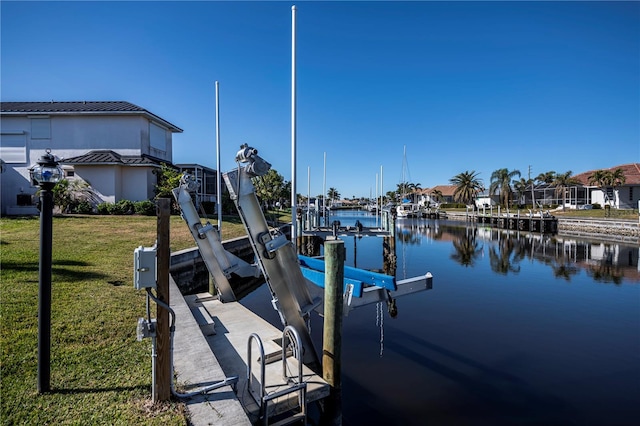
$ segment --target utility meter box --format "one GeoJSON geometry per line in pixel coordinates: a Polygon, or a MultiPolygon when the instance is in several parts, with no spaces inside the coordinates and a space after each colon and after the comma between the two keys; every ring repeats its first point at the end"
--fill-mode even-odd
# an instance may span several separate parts
{"type": "Polygon", "coordinates": [[[137,289],[152,288],[156,288],[157,276],[156,247],[144,247],[140,246],[134,250],[134,287],[137,289]]]}

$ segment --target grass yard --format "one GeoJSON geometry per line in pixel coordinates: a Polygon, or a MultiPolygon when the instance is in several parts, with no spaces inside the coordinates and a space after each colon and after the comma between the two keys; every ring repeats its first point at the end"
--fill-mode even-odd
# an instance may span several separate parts
{"type": "Polygon", "coordinates": [[[568,209],[565,211],[559,210],[554,210],[551,212],[554,216],[559,217],[582,218],[610,220],[623,219],[638,220],[638,210],[628,209],[621,210],[615,209],[608,211],[604,209],[580,210],[572,210],[568,209]]]}
{"type": "MultiPolygon", "coordinates": [[[[133,289],[133,251],[138,245],[151,246],[156,240],[157,217],[133,216],[60,216],[53,219],[52,317],[51,322],[51,392],[41,396],[37,392],[39,218],[0,218],[0,359],[1,377],[0,416],[2,425],[56,425],[63,424],[86,425],[186,425],[187,417],[183,405],[178,402],[151,404],[151,342],[148,338],[139,343],[136,339],[137,318],[145,316],[145,292],[133,289]]],[[[178,250],[195,245],[183,220],[178,216],[171,216],[171,249],[178,250]]],[[[244,227],[237,221],[223,222],[223,239],[245,235],[244,227]]]]}
{"type": "MultiPolygon", "coordinates": [[[[638,220],[638,209],[611,209],[609,212],[604,209],[578,210],[574,209],[566,209],[566,211],[553,209],[548,211],[553,215],[557,217],[592,219],[613,220],[621,219],[630,220],[638,220]]],[[[466,209],[461,208],[442,209],[447,212],[466,212],[466,209]]],[[[521,214],[524,214],[528,213],[528,209],[520,210],[521,214]]],[[[510,213],[514,213],[519,210],[512,208],[510,213]]],[[[493,214],[497,214],[497,210],[494,206],[493,214]]],[[[489,214],[489,210],[487,210],[487,214],[489,214]]],[[[545,211],[548,209],[542,209],[545,211]]]]}

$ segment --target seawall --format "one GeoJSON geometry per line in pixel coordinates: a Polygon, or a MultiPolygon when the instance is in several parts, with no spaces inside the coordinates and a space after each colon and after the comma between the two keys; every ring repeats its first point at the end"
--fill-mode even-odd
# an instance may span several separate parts
{"type": "MultiPolygon", "coordinates": [[[[640,222],[635,220],[613,219],[579,218],[557,217],[558,225],[558,234],[585,237],[596,237],[602,239],[635,243],[640,243],[640,222]]],[[[465,221],[472,220],[472,215],[468,215],[464,212],[447,212],[447,219],[465,221]]]]}

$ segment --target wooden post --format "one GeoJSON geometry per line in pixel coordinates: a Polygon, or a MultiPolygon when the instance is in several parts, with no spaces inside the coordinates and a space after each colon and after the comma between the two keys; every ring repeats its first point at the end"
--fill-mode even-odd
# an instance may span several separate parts
{"type": "MultiPolygon", "coordinates": [[[[169,312],[164,308],[157,305],[156,317],[157,321],[156,341],[157,345],[157,360],[155,364],[156,389],[154,393],[155,397],[154,402],[170,400],[171,394],[171,368],[170,345],[170,331],[169,312]]],[[[158,198],[157,203],[157,298],[169,306],[169,277],[170,255],[170,198],[158,198]]]]}
{"type": "Polygon", "coordinates": [[[325,287],[324,310],[323,351],[322,362],[324,379],[330,386],[330,394],[327,401],[325,414],[327,418],[327,424],[337,426],[342,424],[341,399],[341,343],[343,308],[343,288],[345,249],[343,240],[325,241],[325,287]]]}

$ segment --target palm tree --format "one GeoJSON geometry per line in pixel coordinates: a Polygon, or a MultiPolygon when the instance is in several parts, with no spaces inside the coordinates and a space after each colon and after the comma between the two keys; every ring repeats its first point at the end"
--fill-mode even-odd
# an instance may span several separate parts
{"type": "Polygon", "coordinates": [[[397,184],[396,194],[396,198],[399,198],[401,201],[409,191],[409,183],[407,182],[401,182],[397,184]]]}
{"type": "Polygon", "coordinates": [[[514,180],[513,182],[513,186],[516,193],[516,197],[517,197],[519,201],[522,201],[525,195],[528,186],[533,184],[533,181],[530,179],[520,178],[520,180],[514,180]]]}
{"type": "Polygon", "coordinates": [[[626,181],[626,177],[623,170],[620,168],[618,168],[612,172],[610,172],[610,179],[611,179],[610,183],[613,188],[614,191],[616,191],[618,187],[624,185],[626,181]]]}
{"type": "Polygon", "coordinates": [[[617,169],[613,171],[609,170],[598,170],[588,177],[588,181],[591,185],[595,185],[599,187],[606,194],[605,189],[610,187],[615,191],[616,188],[622,185],[626,182],[626,177],[623,170],[621,168],[617,168],[617,169]]]}
{"type": "Polygon", "coordinates": [[[614,188],[625,184],[626,180],[626,177],[623,170],[620,168],[618,168],[612,172],[610,172],[611,174],[611,184],[614,188]]]}
{"type": "Polygon", "coordinates": [[[596,186],[602,188],[608,185],[609,179],[609,171],[605,170],[598,170],[593,172],[588,178],[588,183],[596,186]]]}
{"type": "Polygon", "coordinates": [[[403,199],[408,194],[412,194],[411,197],[413,201],[413,194],[421,189],[420,183],[402,182],[397,185],[396,194],[397,198],[403,199]]]}
{"type": "Polygon", "coordinates": [[[511,197],[512,191],[510,183],[516,177],[522,176],[519,170],[508,171],[505,167],[494,171],[491,176],[491,181],[489,190],[490,194],[499,193],[501,202],[505,205],[508,210],[509,207],[509,202],[511,197]]]}
{"type": "Polygon", "coordinates": [[[397,192],[395,191],[387,191],[387,192],[383,198],[383,204],[385,200],[388,202],[392,202],[396,200],[397,194],[397,192]]]}
{"type": "MultiPolygon", "coordinates": [[[[546,184],[552,184],[555,179],[556,172],[554,171],[547,171],[549,172],[540,173],[535,179],[535,181],[546,184]]],[[[544,200],[546,200],[546,186],[543,192],[543,203],[544,205],[544,200]]],[[[535,204],[534,202],[534,206],[535,208],[535,204]]]]}
{"type": "Polygon", "coordinates": [[[568,171],[562,174],[559,173],[557,174],[553,183],[557,189],[555,190],[556,198],[561,192],[563,196],[563,211],[567,210],[566,209],[566,190],[571,186],[581,184],[576,178],[572,176],[572,171],[568,171]]]}
{"type": "Polygon", "coordinates": [[[436,203],[440,202],[443,198],[443,195],[441,190],[435,189],[436,190],[432,190],[430,194],[430,198],[436,201],[436,203]]]}
{"type": "Polygon", "coordinates": [[[466,171],[459,174],[450,179],[450,183],[456,186],[453,196],[455,201],[461,202],[465,204],[470,204],[480,191],[481,192],[483,187],[482,183],[482,179],[478,178],[479,172],[471,171],[466,171]]]}
{"type": "MultiPolygon", "coordinates": [[[[555,180],[556,176],[556,172],[552,170],[550,170],[550,171],[542,173],[541,173],[537,176],[536,177],[536,182],[543,183],[548,185],[552,183],[555,180]]],[[[545,187],[542,194],[542,204],[544,204],[544,202],[547,198],[547,188],[545,187]]],[[[533,205],[535,208],[535,203],[533,205]]]]}
{"type": "Polygon", "coordinates": [[[328,199],[332,202],[332,205],[334,201],[340,199],[340,194],[336,188],[332,187],[330,188],[329,189],[327,195],[328,199]]]}
{"type": "Polygon", "coordinates": [[[548,184],[551,184],[555,179],[556,172],[554,171],[549,171],[547,172],[541,173],[534,179],[537,181],[548,184]]]}

